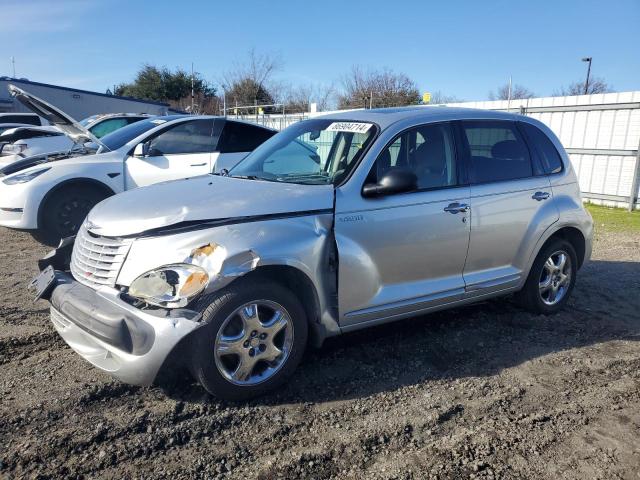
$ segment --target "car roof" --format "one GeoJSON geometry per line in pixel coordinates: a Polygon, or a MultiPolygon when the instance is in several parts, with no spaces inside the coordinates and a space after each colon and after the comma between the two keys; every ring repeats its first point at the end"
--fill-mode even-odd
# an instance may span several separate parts
{"type": "Polygon", "coordinates": [[[382,129],[402,120],[411,119],[417,122],[426,122],[471,119],[491,119],[514,120],[519,119],[523,116],[510,113],[469,108],[430,106],[416,106],[354,110],[324,115],[314,118],[369,122],[376,123],[382,129]]]}
{"type": "Polygon", "coordinates": [[[169,122],[181,119],[191,119],[195,120],[204,119],[219,119],[227,121],[245,124],[253,127],[257,127],[269,131],[276,131],[278,130],[268,127],[252,122],[231,118],[222,116],[208,115],[198,115],[180,114],[176,114],[176,115],[158,116],[154,119],[163,120],[169,122]]]}

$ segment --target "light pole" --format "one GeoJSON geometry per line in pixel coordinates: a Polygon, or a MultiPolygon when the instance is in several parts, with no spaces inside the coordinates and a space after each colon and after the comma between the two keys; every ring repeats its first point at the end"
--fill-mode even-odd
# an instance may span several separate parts
{"type": "Polygon", "coordinates": [[[585,57],[581,59],[584,62],[588,62],[588,67],[586,80],[584,90],[584,95],[588,94],[588,90],[590,73],[591,65],[592,61],[592,57],[585,57]]]}

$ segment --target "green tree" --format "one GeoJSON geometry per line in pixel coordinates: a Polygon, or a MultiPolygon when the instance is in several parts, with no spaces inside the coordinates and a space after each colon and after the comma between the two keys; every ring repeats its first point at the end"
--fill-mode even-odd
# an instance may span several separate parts
{"type": "MultiPolygon", "coordinates": [[[[172,71],[166,67],[159,68],[153,65],[145,64],[136,75],[134,81],[130,83],[124,83],[115,87],[114,95],[128,96],[141,99],[167,102],[173,106],[190,106],[192,75],[179,67],[172,71]]],[[[200,107],[203,103],[210,103],[216,96],[216,89],[203,79],[201,74],[194,72],[194,93],[200,107]]]]}

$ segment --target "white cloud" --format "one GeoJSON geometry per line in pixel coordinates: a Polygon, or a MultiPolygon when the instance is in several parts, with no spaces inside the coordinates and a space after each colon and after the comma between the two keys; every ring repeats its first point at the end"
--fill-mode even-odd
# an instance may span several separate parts
{"type": "Polygon", "coordinates": [[[3,37],[7,34],[13,35],[23,33],[64,31],[73,27],[86,14],[96,6],[96,2],[73,0],[34,0],[29,2],[10,0],[5,3],[3,1],[2,12],[3,22],[0,31],[3,37]]]}

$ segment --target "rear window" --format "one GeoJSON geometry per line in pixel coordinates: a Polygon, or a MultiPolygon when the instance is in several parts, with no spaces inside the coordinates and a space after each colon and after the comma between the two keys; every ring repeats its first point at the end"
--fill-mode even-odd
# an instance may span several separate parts
{"type": "Polygon", "coordinates": [[[0,123],[17,123],[28,124],[37,126],[41,126],[41,121],[39,116],[34,114],[27,114],[23,115],[17,114],[7,114],[5,115],[0,115],[0,123]]]}
{"type": "Polygon", "coordinates": [[[498,121],[463,121],[462,126],[468,145],[470,160],[470,177],[471,183],[483,183],[510,180],[531,177],[533,173],[531,160],[528,149],[514,122],[498,121]]]}
{"type": "Polygon", "coordinates": [[[520,124],[524,130],[529,142],[533,149],[533,153],[538,156],[546,174],[558,173],[562,171],[562,163],[560,155],[556,148],[546,134],[538,128],[530,124],[522,122],[520,124]]]}
{"type": "Polygon", "coordinates": [[[226,121],[221,137],[219,147],[219,151],[222,153],[247,152],[251,152],[267,140],[273,136],[276,132],[257,126],[231,121],[226,121]]]}

